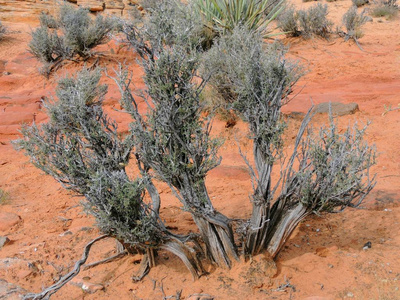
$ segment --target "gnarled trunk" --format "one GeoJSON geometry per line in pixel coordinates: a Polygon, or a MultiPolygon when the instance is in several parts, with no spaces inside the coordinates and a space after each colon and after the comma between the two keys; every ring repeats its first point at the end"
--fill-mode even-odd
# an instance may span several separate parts
{"type": "Polygon", "coordinates": [[[199,216],[193,215],[193,218],[198,227],[203,240],[206,246],[207,254],[211,261],[215,263],[219,266],[230,268],[233,260],[238,260],[237,250],[234,241],[233,232],[228,218],[217,212],[212,216],[208,215],[204,216],[199,216]]]}

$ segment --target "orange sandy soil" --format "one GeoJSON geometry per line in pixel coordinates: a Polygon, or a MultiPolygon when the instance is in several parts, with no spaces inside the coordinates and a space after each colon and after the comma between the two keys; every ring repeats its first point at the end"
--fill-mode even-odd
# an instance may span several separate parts
{"type": "MultiPolygon", "coordinates": [[[[131,278],[138,269],[140,256],[131,256],[81,272],[75,280],[62,288],[53,299],[161,299],[182,290],[182,300],[195,293],[205,293],[221,299],[400,299],[400,236],[399,232],[400,210],[400,111],[394,111],[382,116],[384,105],[398,106],[400,99],[400,20],[375,19],[364,26],[365,36],[360,40],[364,53],[353,43],[334,36],[328,41],[315,38],[307,41],[300,39],[283,39],[290,47],[289,56],[299,61],[309,71],[297,85],[298,94],[284,110],[288,113],[294,111],[306,112],[311,105],[310,98],[315,103],[333,101],[358,103],[361,110],[353,115],[337,118],[341,126],[356,122],[363,124],[371,120],[367,138],[369,142],[375,143],[380,154],[374,170],[378,175],[378,183],[360,209],[348,209],[341,214],[314,216],[303,221],[278,256],[275,265],[262,256],[255,257],[253,261],[236,263],[231,270],[208,268],[210,274],[194,281],[179,259],[169,253],[159,252],[157,264],[141,282],[133,282],[131,278]],[[105,289],[92,294],[85,293],[78,285],[79,280],[103,285],[105,289]],[[372,249],[363,250],[363,245],[370,240],[372,249]]],[[[84,213],[78,204],[81,199],[70,194],[49,176],[45,175],[28,162],[28,158],[13,149],[10,141],[18,137],[20,123],[43,122],[46,118],[40,107],[40,97],[53,95],[56,79],[67,72],[72,73],[79,68],[71,63],[47,80],[38,73],[39,62],[27,52],[30,28],[37,26],[36,21],[3,22],[12,32],[0,44],[0,188],[9,193],[9,199],[0,206],[0,235],[8,237],[12,241],[0,250],[0,277],[31,292],[38,292],[66,273],[81,256],[84,245],[99,235],[92,218],[84,213]],[[14,221],[4,218],[12,212],[21,218],[14,221]]],[[[216,208],[231,218],[244,218],[249,216],[251,207],[248,199],[251,189],[248,173],[236,147],[235,132],[246,134],[246,126],[240,122],[232,129],[225,129],[223,121],[215,121],[215,134],[223,136],[226,140],[221,150],[222,164],[208,175],[207,182],[216,208]]],[[[184,231],[196,230],[190,216],[182,212],[180,204],[163,185],[159,185],[163,201],[162,216],[171,227],[177,226],[184,231]]],[[[132,64],[138,88],[144,87],[140,80],[142,74],[130,52],[124,48],[119,52],[116,42],[101,48],[107,56],[100,63],[111,70],[115,60],[128,59],[132,64]]],[[[129,119],[110,108],[119,108],[118,91],[109,79],[104,79],[110,86],[105,108],[126,130],[129,119]]],[[[102,259],[115,253],[115,242],[110,239],[94,245],[88,263],[102,259]]],[[[350,7],[351,1],[328,2],[331,20],[339,24],[342,15],[350,7]]],[[[288,132],[288,141],[294,137],[299,121],[292,120],[288,132]]],[[[315,117],[317,125],[326,121],[326,114],[315,117]]],[[[313,4],[297,2],[299,7],[313,4]]]]}

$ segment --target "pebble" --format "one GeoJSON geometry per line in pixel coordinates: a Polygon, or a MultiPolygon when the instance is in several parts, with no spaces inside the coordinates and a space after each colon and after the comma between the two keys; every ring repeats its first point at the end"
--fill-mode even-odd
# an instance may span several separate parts
{"type": "Polygon", "coordinates": [[[8,237],[4,236],[0,236],[0,249],[1,249],[10,242],[10,239],[8,237]]]}

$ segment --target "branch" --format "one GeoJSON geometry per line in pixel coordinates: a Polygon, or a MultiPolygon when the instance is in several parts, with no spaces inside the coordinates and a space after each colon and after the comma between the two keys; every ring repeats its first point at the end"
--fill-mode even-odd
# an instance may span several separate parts
{"type": "Polygon", "coordinates": [[[32,293],[26,294],[23,299],[26,300],[34,300],[49,299],[50,296],[58,291],[62,287],[71,280],[77,275],[79,274],[81,266],[85,263],[88,257],[91,248],[94,243],[110,236],[106,234],[98,237],[89,242],[84,248],[84,252],[81,259],[76,262],[73,270],[64,276],[57,282],[40,293],[36,294],[32,293]]]}

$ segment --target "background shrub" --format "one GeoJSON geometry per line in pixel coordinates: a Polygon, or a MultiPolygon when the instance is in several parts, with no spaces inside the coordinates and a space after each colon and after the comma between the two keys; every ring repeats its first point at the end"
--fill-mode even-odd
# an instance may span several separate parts
{"type": "Polygon", "coordinates": [[[396,1],[390,1],[386,2],[384,1],[380,1],[371,9],[370,14],[374,17],[384,17],[387,19],[391,19],[398,15],[398,9],[399,11],[397,4],[396,6],[396,1]]]}
{"type": "Polygon", "coordinates": [[[105,18],[101,16],[97,16],[94,20],[91,18],[87,9],[81,8],[76,9],[72,6],[68,4],[63,4],[55,17],[44,13],[40,14],[40,27],[32,32],[32,39],[29,44],[30,52],[40,60],[44,65],[45,73],[48,75],[54,65],[65,59],[73,59],[77,56],[86,59],[92,55],[91,49],[98,45],[106,43],[110,39],[110,34],[115,27],[115,20],[110,18],[105,18]]]}
{"type": "Polygon", "coordinates": [[[359,14],[357,12],[357,6],[353,6],[343,15],[342,22],[346,29],[346,35],[345,39],[347,40],[350,38],[356,40],[360,38],[364,35],[361,29],[362,26],[368,21],[368,17],[365,14],[365,10],[363,11],[359,14]]]}
{"type": "Polygon", "coordinates": [[[328,12],[328,8],[327,4],[318,3],[306,10],[302,10],[298,11],[298,17],[299,25],[301,29],[301,33],[303,37],[309,38],[313,35],[317,35],[326,38],[329,36],[333,23],[327,19],[328,12]]]}
{"type": "Polygon", "coordinates": [[[280,28],[286,35],[295,37],[300,35],[302,33],[299,29],[297,12],[293,6],[288,6],[281,12],[277,19],[278,28],[280,28]]]}
{"type": "Polygon", "coordinates": [[[283,12],[278,16],[277,20],[278,26],[286,35],[291,36],[301,36],[305,38],[310,38],[314,35],[320,36],[327,39],[330,33],[333,23],[327,19],[328,11],[328,6],[325,4],[318,3],[305,10],[296,11],[293,6],[287,6],[283,12]]]}
{"type": "Polygon", "coordinates": [[[353,5],[357,6],[355,7],[360,7],[364,5],[369,4],[369,0],[352,0],[353,5]]]}

